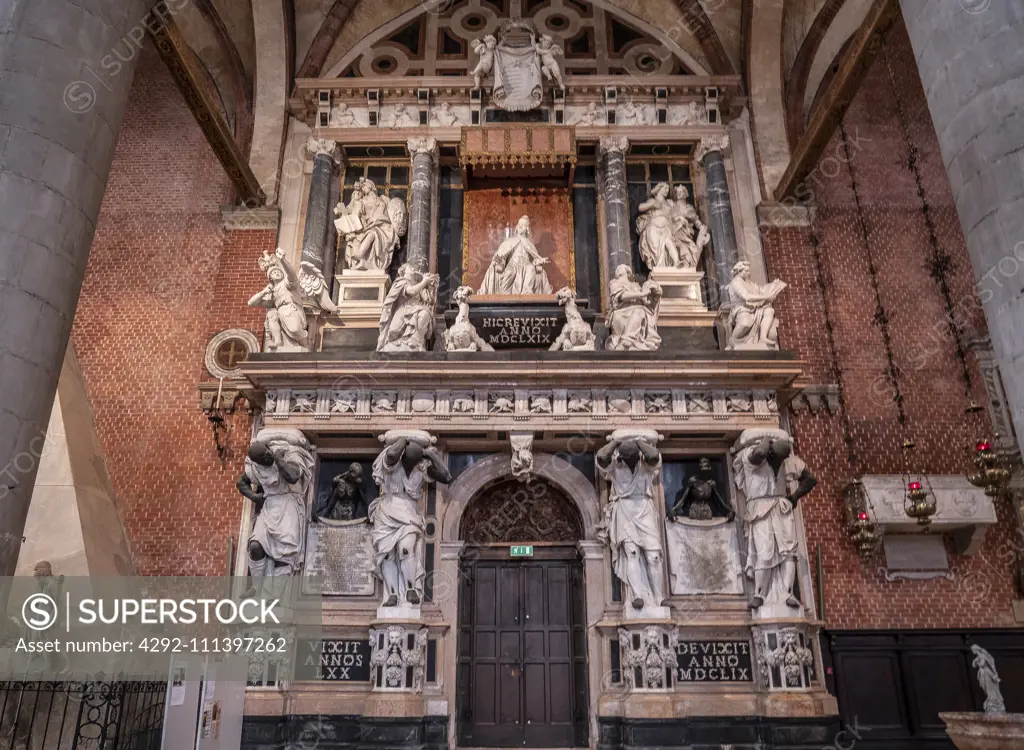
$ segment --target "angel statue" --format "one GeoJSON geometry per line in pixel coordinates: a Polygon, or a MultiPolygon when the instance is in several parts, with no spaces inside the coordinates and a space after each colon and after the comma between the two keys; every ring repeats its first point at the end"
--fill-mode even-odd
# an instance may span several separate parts
{"type": "Polygon", "coordinates": [[[729,315],[727,325],[729,332],[728,350],[778,350],[778,324],[773,305],[775,298],[787,286],[784,282],[777,280],[761,285],[750,279],[750,263],[741,260],[733,267],[733,278],[728,287],[732,305],[729,315]]]}
{"type": "Polygon", "coordinates": [[[268,284],[248,301],[249,307],[267,307],[265,328],[266,332],[265,351],[269,353],[305,351],[308,338],[306,315],[302,305],[302,293],[299,281],[294,270],[285,259],[284,249],[278,248],[272,256],[265,251],[259,261],[260,268],[267,274],[268,284]]]}
{"type": "Polygon", "coordinates": [[[559,88],[564,88],[564,83],[562,73],[558,62],[555,57],[564,54],[561,48],[554,44],[552,36],[546,35],[541,35],[540,40],[535,44],[535,48],[539,56],[541,64],[541,70],[547,80],[555,82],[559,88]]]}
{"type": "Polygon", "coordinates": [[[497,41],[495,36],[488,34],[482,40],[478,39],[471,42],[472,49],[479,56],[479,60],[476,66],[470,74],[474,80],[474,88],[480,89],[483,78],[491,73],[493,69],[495,53],[495,49],[497,45],[497,41]]]}
{"type": "Polygon", "coordinates": [[[587,126],[604,125],[607,121],[607,116],[605,112],[601,110],[595,102],[589,102],[585,110],[572,120],[569,124],[579,126],[587,126]]]}
{"type": "Polygon", "coordinates": [[[337,218],[335,224],[339,233],[345,240],[345,261],[347,269],[363,271],[388,271],[393,254],[407,230],[407,210],[403,200],[379,195],[374,181],[360,177],[355,185],[348,205],[337,204],[334,211],[337,218]]]}
{"type": "Polygon", "coordinates": [[[454,111],[450,102],[441,102],[438,108],[431,113],[430,126],[443,127],[452,127],[459,124],[459,117],[454,111]]]}
{"type": "Polygon", "coordinates": [[[401,266],[394,282],[384,302],[380,320],[380,331],[377,346],[377,352],[423,352],[427,350],[427,342],[434,332],[434,311],[436,307],[439,278],[436,274],[421,274],[410,264],[406,263],[401,266]]]}
{"type": "Polygon", "coordinates": [[[503,241],[493,256],[479,293],[490,295],[547,295],[552,293],[552,287],[543,266],[549,263],[548,259],[542,257],[533,242],[529,216],[524,215],[519,220],[512,236],[503,241]]]}
{"type": "Polygon", "coordinates": [[[580,313],[576,304],[576,293],[568,287],[564,287],[557,292],[556,298],[559,304],[565,308],[567,322],[553,344],[549,347],[549,351],[594,351],[596,347],[596,338],[589,324],[585,321],[580,313]]]}
{"type": "Polygon", "coordinates": [[[321,269],[311,262],[300,261],[299,284],[306,299],[321,310],[330,313],[337,313],[338,309],[331,298],[330,289],[321,269]]]}
{"type": "Polygon", "coordinates": [[[452,299],[458,306],[458,315],[453,325],[445,331],[444,336],[446,352],[493,352],[494,348],[481,338],[476,329],[469,319],[469,301],[473,293],[472,287],[461,286],[453,294],[452,299]]]}

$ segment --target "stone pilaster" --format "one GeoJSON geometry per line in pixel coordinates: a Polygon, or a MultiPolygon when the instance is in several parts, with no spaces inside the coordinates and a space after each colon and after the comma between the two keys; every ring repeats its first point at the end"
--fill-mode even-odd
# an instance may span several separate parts
{"type": "Polygon", "coordinates": [[[429,270],[429,260],[432,220],[432,202],[436,159],[438,151],[435,139],[428,137],[410,138],[407,145],[412,157],[412,189],[410,209],[410,219],[407,243],[407,261],[423,274],[429,270]]]}
{"type": "Polygon", "coordinates": [[[607,235],[607,261],[608,278],[613,277],[616,268],[621,265],[632,266],[632,254],[630,240],[628,200],[626,186],[626,171],[625,156],[630,143],[626,137],[602,137],[600,141],[600,155],[603,172],[605,208],[607,235]]]}
{"type": "Polygon", "coordinates": [[[728,285],[732,277],[732,267],[740,260],[724,159],[724,151],[729,147],[729,139],[727,135],[703,139],[696,149],[695,159],[704,167],[709,204],[708,224],[712,240],[713,253],[718,284],[718,307],[728,307],[729,301],[728,285]]]}
{"type": "Polygon", "coordinates": [[[1024,259],[1024,169],[1021,158],[1024,132],[1014,115],[1024,97],[1024,26],[1020,2],[984,2],[931,3],[924,0],[899,0],[969,252],[994,349],[1010,406],[1019,446],[1024,438],[1024,338],[1019,334],[1024,324],[1024,284],[1020,283],[1020,269],[1024,259]]]}
{"type": "Polygon", "coordinates": [[[330,211],[330,195],[332,178],[335,167],[341,162],[336,141],[324,139],[310,138],[306,145],[306,149],[313,157],[313,167],[306,213],[302,249],[302,261],[310,263],[322,271],[328,279],[333,273],[333,248],[329,247],[330,211]]]}

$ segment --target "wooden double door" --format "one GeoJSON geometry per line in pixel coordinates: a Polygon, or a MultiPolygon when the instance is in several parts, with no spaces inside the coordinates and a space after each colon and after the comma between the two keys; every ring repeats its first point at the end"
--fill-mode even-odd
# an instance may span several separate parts
{"type": "Polygon", "coordinates": [[[509,547],[470,548],[463,562],[459,612],[458,661],[458,744],[464,747],[586,747],[588,726],[586,643],[582,565],[573,546],[535,547],[535,557],[509,560],[509,547]]]}

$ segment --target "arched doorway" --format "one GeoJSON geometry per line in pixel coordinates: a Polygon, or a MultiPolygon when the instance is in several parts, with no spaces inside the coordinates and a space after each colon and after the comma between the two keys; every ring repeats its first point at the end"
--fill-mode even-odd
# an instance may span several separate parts
{"type": "Polygon", "coordinates": [[[458,744],[464,747],[586,747],[588,727],[584,575],[577,547],[584,526],[574,503],[552,484],[537,477],[526,483],[506,477],[482,488],[464,510],[459,535],[465,543],[460,575],[457,696],[458,744]]]}

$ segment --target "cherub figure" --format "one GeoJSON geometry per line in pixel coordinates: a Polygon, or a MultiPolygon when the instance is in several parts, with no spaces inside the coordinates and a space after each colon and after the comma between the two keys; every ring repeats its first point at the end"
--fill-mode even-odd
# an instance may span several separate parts
{"type": "Polygon", "coordinates": [[[430,125],[438,127],[452,127],[459,124],[459,119],[453,110],[452,105],[448,102],[442,102],[437,109],[432,112],[430,125]]]}
{"type": "Polygon", "coordinates": [[[353,112],[345,102],[338,102],[335,106],[330,119],[330,125],[333,127],[361,127],[357,121],[353,112]]]}
{"type": "Polygon", "coordinates": [[[389,127],[393,129],[409,127],[415,127],[416,123],[413,117],[409,112],[408,107],[402,103],[396,103],[389,122],[389,127]]]}
{"type": "Polygon", "coordinates": [[[648,125],[653,123],[649,117],[646,108],[631,101],[627,101],[622,107],[618,119],[619,123],[625,125],[648,125]]]}
{"type": "Polygon", "coordinates": [[[471,42],[472,49],[479,56],[479,60],[476,66],[471,73],[474,80],[474,88],[480,88],[483,78],[491,73],[493,69],[494,59],[494,52],[497,45],[497,40],[493,35],[487,34],[482,40],[478,39],[471,42]]]}
{"type": "Polygon", "coordinates": [[[564,54],[562,49],[554,44],[551,36],[547,35],[542,35],[539,40],[534,46],[540,58],[542,72],[548,81],[552,81],[556,83],[559,88],[564,88],[564,83],[562,73],[558,62],[554,57],[564,54]]]}
{"type": "Polygon", "coordinates": [[[587,106],[586,110],[575,118],[570,124],[580,126],[593,126],[606,124],[606,117],[595,102],[590,102],[587,106]]]}

